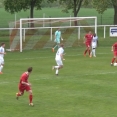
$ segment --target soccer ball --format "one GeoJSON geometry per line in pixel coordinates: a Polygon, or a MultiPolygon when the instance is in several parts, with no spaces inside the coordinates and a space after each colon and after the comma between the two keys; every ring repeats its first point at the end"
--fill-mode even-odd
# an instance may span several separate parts
{"type": "Polygon", "coordinates": [[[117,66],[117,63],[114,63],[113,66],[117,66]]]}

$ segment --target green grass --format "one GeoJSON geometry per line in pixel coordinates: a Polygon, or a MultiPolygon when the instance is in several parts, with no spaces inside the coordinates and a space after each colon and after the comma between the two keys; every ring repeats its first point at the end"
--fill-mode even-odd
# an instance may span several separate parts
{"type": "Polygon", "coordinates": [[[27,117],[68,117],[116,117],[117,113],[117,102],[116,98],[117,92],[117,87],[116,83],[117,81],[116,77],[117,73],[116,71],[116,67],[111,67],[110,64],[112,56],[113,56],[109,46],[102,47],[101,44],[97,49],[97,57],[95,58],[83,57],[83,52],[85,48],[84,47],[74,48],[65,48],[66,53],[64,64],[64,68],[59,71],[59,76],[55,76],[55,71],[51,70],[52,65],[56,64],[54,60],[55,53],[52,53],[50,49],[40,50],[24,51],[23,53],[15,52],[7,52],[5,59],[5,66],[3,70],[4,74],[0,76],[0,87],[1,91],[0,102],[1,108],[0,117],[22,117],[20,116],[27,117]],[[20,76],[30,65],[34,68],[29,80],[32,84],[32,87],[34,96],[33,101],[35,105],[34,107],[28,107],[28,94],[26,93],[18,100],[15,99],[15,94],[18,90],[18,84],[20,76]]]}

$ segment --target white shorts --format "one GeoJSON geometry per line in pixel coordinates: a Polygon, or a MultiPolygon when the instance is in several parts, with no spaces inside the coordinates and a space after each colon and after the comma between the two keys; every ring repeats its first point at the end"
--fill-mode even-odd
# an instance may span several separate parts
{"type": "Polygon", "coordinates": [[[92,49],[97,47],[97,44],[96,43],[92,43],[92,49]]]}
{"type": "Polygon", "coordinates": [[[62,60],[57,60],[55,59],[56,62],[58,66],[64,65],[63,64],[62,60]]]}
{"type": "Polygon", "coordinates": [[[4,64],[4,58],[2,57],[0,57],[0,65],[3,64],[4,64]]]}

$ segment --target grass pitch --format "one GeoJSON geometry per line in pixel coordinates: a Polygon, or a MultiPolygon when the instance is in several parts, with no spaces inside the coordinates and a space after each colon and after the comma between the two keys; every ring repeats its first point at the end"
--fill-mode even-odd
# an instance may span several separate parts
{"type": "Polygon", "coordinates": [[[117,113],[117,83],[116,85],[117,80],[116,75],[117,77],[117,67],[110,66],[111,58],[113,56],[109,45],[104,47],[100,46],[96,49],[97,57],[95,58],[83,57],[84,47],[72,48],[65,48],[65,54],[64,68],[59,71],[59,76],[55,76],[55,71],[51,70],[52,65],[55,65],[55,61],[54,59],[55,53],[51,53],[51,49],[39,50],[23,51],[22,53],[16,52],[7,52],[5,59],[5,66],[3,70],[4,74],[0,75],[0,87],[1,91],[0,102],[1,108],[0,117],[30,117],[116,117],[117,113]],[[28,94],[26,93],[18,100],[15,99],[15,94],[18,90],[18,84],[20,76],[24,71],[26,71],[29,66],[31,66],[34,68],[32,73],[29,78],[29,80],[32,84],[33,96],[34,94],[33,103],[36,105],[33,107],[28,106],[28,94]]]}

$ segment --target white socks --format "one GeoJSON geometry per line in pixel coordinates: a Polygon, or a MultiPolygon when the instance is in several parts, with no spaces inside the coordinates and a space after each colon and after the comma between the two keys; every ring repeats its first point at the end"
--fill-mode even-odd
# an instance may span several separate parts
{"type": "Polygon", "coordinates": [[[96,56],[95,53],[95,49],[93,49],[92,51],[94,58],[96,56]]]}
{"type": "Polygon", "coordinates": [[[1,64],[0,69],[0,73],[2,71],[3,67],[1,64]]]}
{"type": "Polygon", "coordinates": [[[55,66],[56,72],[57,75],[59,71],[59,69],[58,71],[59,66],[55,66]]]}

